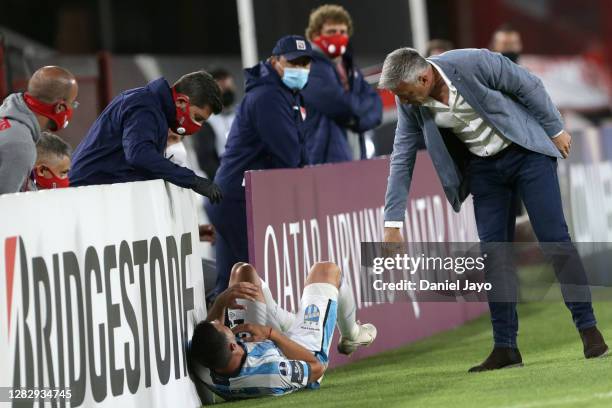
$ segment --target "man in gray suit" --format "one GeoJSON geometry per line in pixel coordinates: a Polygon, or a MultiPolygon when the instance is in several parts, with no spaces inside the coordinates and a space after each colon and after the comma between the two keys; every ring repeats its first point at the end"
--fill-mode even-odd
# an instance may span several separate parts
{"type": "MultiPolygon", "coordinates": [[[[556,170],[557,158],[566,158],[570,152],[571,136],[564,130],[561,116],[538,78],[500,54],[478,49],[455,50],[426,59],[410,48],[401,48],[388,55],[384,62],[379,86],[396,94],[398,118],[385,203],[385,242],[400,242],[407,198],[418,146],[425,143],[448,200],[457,212],[468,194],[473,194],[476,223],[481,242],[513,242],[515,212],[513,195],[518,193],[524,202],[539,242],[565,243],[567,250],[575,253],[574,273],[584,277],[584,271],[573,246],[564,217],[556,170]]],[[[500,301],[490,300],[489,304],[494,337],[494,349],[483,363],[470,369],[470,373],[523,365],[517,345],[518,319],[515,300],[500,301]]],[[[579,301],[569,300],[564,291],[567,306],[582,339],[586,358],[600,357],[607,354],[608,348],[597,326],[590,300],[590,291],[579,301]]]]}

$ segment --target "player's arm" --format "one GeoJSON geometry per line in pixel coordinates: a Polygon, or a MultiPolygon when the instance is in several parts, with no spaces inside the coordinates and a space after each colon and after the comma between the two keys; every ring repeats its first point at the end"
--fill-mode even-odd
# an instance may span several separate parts
{"type": "Polygon", "coordinates": [[[288,359],[293,360],[300,360],[306,362],[310,366],[308,381],[313,382],[319,379],[325,373],[325,367],[315,356],[311,351],[305,348],[271,327],[248,323],[236,326],[233,330],[234,333],[248,332],[252,336],[242,339],[247,342],[254,341],[272,340],[275,344],[288,359]]]}
{"type": "Polygon", "coordinates": [[[239,309],[244,309],[244,307],[236,302],[236,299],[243,299],[255,301],[259,293],[259,288],[254,284],[247,282],[239,282],[228,288],[218,295],[215,301],[209,311],[207,316],[206,321],[212,321],[216,320],[223,322],[224,320],[226,308],[239,309]]]}

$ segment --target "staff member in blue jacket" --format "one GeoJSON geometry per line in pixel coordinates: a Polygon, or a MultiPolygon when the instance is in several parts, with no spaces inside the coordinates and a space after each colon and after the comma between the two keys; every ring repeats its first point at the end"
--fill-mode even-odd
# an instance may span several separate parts
{"type": "Polygon", "coordinates": [[[231,267],[237,262],[248,262],[248,256],[244,172],[249,170],[300,167],[307,163],[304,141],[301,91],[308,82],[312,51],[310,44],[302,36],[285,36],[278,41],[269,59],[245,70],[246,84],[245,97],[237,109],[237,113],[228,136],[226,147],[215,180],[223,192],[224,200],[219,206],[207,206],[208,214],[218,233],[216,243],[217,278],[216,293],[227,289],[231,267]]]}
{"type": "Polygon", "coordinates": [[[203,122],[207,120],[212,113],[218,114],[222,108],[220,90],[214,79],[203,70],[184,75],[171,87],[164,78],[159,78],[142,87],[125,91],[114,98],[94,123],[74,154],[72,167],[69,176],[73,186],[116,183],[157,179],[162,179],[182,187],[189,188],[200,194],[208,197],[213,203],[220,202],[221,193],[218,187],[209,180],[195,175],[193,171],[173,163],[164,156],[169,128],[181,135],[191,135],[199,130],[203,122]]]}
{"type": "Polygon", "coordinates": [[[382,102],[376,91],[365,81],[362,74],[354,64],[349,44],[349,38],[353,31],[352,20],[349,14],[343,7],[336,5],[324,5],[311,12],[306,35],[313,47],[313,62],[308,86],[303,93],[308,114],[306,124],[310,135],[308,139],[309,162],[313,164],[348,161],[354,158],[366,159],[364,132],[379,126],[382,119],[382,102]],[[351,145],[358,141],[359,153],[354,155],[351,145]],[[350,144],[348,138],[353,138],[350,144]]]}

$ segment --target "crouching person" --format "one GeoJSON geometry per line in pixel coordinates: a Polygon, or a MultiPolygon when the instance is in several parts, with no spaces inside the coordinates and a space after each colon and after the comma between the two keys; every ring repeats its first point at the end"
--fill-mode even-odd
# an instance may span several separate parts
{"type": "MultiPolygon", "coordinates": [[[[294,314],[279,308],[273,300],[267,288],[251,264],[237,263],[231,271],[229,288],[220,294],[211,308],[205,321],[198,324],[194,330],[189,351],[190,364],[198,379],[216,394],[227,400],[283,395],[305,388],[317,388],[329,362],[329,350],[336,322],[341,274],[339,267],[333,263],[323,262],[314,264],[307,276],[298,312],[294,314]],[[237,316],[242,312],[244,323],[235,325],[232,330],[224,325],[226,308],[230,322],[241,323],[237,316]]],[[[360,330],[369,336],[369,345],[374,339],[377,333],[373,325],[360,330]]]]}
{"type": "Polygon", "coordinates": [[[23,190],[32,191],[60,188],[65,188],[70,186],[68,175],[71,164],[71,147],[62,139],[56,135],[47,131],[43,131],[36,145],[37,156],[34,168],[31,172],[27,183],[23,190]]]}

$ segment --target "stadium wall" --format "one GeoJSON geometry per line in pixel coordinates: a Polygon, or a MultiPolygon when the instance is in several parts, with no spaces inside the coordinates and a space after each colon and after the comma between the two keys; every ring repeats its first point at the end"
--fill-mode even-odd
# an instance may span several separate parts
{"type": "MultiPolygon", "coordinates": [[[[193,330],[193,322],[205,318],[206,312],[194,193],[156,179],[152,181],[43,191],[0,196],[0,238],[3,244],[0,259],[0,292],[4,300],[0,302],[0,342],[4,350],[0,355],[0,386],[33,390],[43,388],[71,394],[71,406],[123,407],[128,406],[166,407],[171,406],[198,407],[200,403],[195,387],[188,376],[184,347],[193,330]]],[[[2,389],[1,400],[8,402],[7,389],[2,389]]],[[[66,406],[66,399],[59,398],[59,407],[66,406]]]]}

